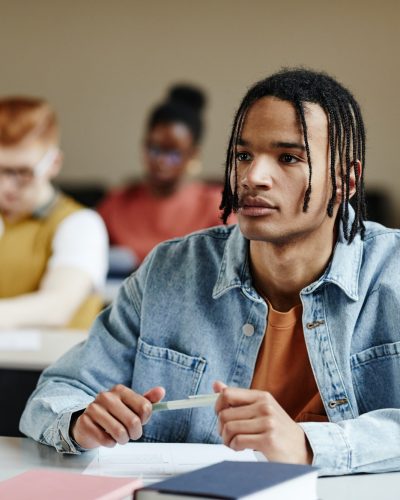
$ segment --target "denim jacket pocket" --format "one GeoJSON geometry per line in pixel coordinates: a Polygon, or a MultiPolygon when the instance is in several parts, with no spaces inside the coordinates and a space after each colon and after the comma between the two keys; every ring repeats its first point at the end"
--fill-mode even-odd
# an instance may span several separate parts
{"type": "Polygon", "coordinates": [[[395,342],[372,347],[358,353],[352,355],[350,359],[354,386],[360,414],[370,411],[385,408],[400,408],[400,391],[398,382],[400,379],[400,342],[395,342]]]}
{"type": "MultiPolygon", "coordinates": [[[[139,338],[138,342],[133,374],[132,387],[134,391],[141,394],[156,386],[163,386],[166,391],[165,400],[183,399],[192,394],[196,394],[207,363],[205,359],[199,356],[193,356],[176,351],[169,348],[152,345],[139,338]]],[[[169,441],[184,442],[187,434],[192,410],[169,410],[154,413],[148,423],[144,426],[142,439],[146,441],[169,441]]]]}

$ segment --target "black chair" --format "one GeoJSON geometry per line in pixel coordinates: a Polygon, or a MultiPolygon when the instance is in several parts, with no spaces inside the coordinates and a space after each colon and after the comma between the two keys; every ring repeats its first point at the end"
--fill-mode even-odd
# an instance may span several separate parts
{"type": "Polygon", "coordinates": [[[74,183],[60,182],[55,184],[61,191],[70,196],[83,205],[90,208],[95,208],[105,195],[108,189],[103,185],[99,183],[74,183]]]}
{"type": "Polygon", "coordinates": [[[366,192],[367,214],[367,219],[385,225],[383,226],[391,227],[393,226],[394,218],[394,209],[391,198],[386,191],[379,189],[367,189],[366,192]]]}
{"type": "Polygon", "coordinates": [[[28,399],[35,388],[41,372],[33,370],[0,369],[0,436],[19,437],[23,436],[19,430],[19,421],[28,399]]]}

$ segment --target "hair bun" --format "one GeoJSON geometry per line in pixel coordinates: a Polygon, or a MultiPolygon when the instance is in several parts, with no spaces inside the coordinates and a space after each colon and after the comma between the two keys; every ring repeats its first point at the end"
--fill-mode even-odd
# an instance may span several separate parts
{"type": "Polygon", "coordinates": [[[171,87],[168,93],[168,101],[170,102],[188,107],[190,107],[194,112],[199,113],[204,109],[206,102],[206,98],[205,94],[202,90],[197,87],[191,85],[185,84],[178,84],[171,87]]]}

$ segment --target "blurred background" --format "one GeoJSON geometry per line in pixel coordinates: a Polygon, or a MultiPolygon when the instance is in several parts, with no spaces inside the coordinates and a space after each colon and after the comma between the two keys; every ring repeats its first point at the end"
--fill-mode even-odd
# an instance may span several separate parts
{"type": "Polygon", "coordinates": [[[329,0],[284,0],[277,2],[262,0],[167,0],[0,0],[0,58],[1,64],[0,95],[25,94],[41,96],[49,100],[58,112],[62,128],[62,143],[66,161],[60,180],[66,186],[111,187],[129,179],[141,176],[141,144],[144,124],[150,108],[165,97],[166,88],[176,82],[193,83],[202,87],[208,94],[201,177],[211,180],[222,178],[225,150],[234,112],[247,88],[253,83],[284,66],[301,65],[330,73],[352,90],[362,107],[367,127],[367,151],[366,180],[370,194],[390,225],[400,225],[400,171],[397,154],[400,102],[399,34],[400,4],[399,0],[329,0]]]}

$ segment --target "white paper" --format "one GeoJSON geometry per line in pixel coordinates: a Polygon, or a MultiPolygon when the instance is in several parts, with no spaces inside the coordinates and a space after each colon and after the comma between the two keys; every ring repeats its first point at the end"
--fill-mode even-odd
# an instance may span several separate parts
{"type": "Polygon", "coordinates": [[[41,333],[39,330],[20,329],[12,330],[4,330],[0,329],[0,350],[5,351],[39,351],[41,347],[42,342],[41,333]]]}
{"type": "Polygon", "coordinates": [[[98,449],[98,454],[88,466],[83,473],[96,475],[141,477],[145,485],[179,474],[190,471],[225,460],[238,461],[257,461],[254,450],[247,450],[236,452],[223,445],[176,443],[129,443],[125,445],[117,445],[113,448],[102,447],[98,449]]]}

